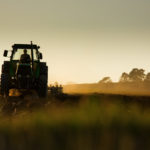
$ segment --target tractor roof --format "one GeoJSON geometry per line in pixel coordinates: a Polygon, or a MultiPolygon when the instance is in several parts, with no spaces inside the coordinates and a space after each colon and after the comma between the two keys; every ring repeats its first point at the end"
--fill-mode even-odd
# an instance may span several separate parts
{"type": "Polygon", "coordinates": [[[36,45],[26,44],[15,44],[11,47],[16,48],[27,48],[28,49],[35,48],[36,49],[40,47],[36,45]]]}

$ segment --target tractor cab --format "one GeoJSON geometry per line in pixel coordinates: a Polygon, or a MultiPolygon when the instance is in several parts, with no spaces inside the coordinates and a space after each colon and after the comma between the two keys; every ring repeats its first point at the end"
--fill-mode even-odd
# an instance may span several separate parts
{"type": "MultiPolygon", "coordinates": [[[[38,78],[39,70],[39,63],[41,58],[42,60],[42,54],[38,51],[40,47],[31,43],[32,44],[15,44],[11,47],[13,48],[10,58],[10,74],[12,79],[17,80],[18,89],[19,88],[23,89],[30,88],[34,84],[30,84],[37,78],[38,78]]],[[[4,53],[4,57],[9,52],[5,50],[4,53]]]]}
{"type": "MultiPolygon", "coordinates": [[[[7,81],[4,80],[6,82],[10,81],[9,82],[9,89],[13,88],[22,89],[38,89],[41,81],[43,85],[44,83],[46,88],[47,84],[47,68],[46,63],[40,62],[40,61],[42,58],[42,53],[38,52],[40,47],[36,45],[33,45],[31,41],[31,44],[14,44],[12,47],[11,55],[10,57],[10,61],[5,61],[2,67],[2,73],[1,78],[3,78],[7,76],[7,81]],[[45,81],[44,82],[42,78],[44,78],[45,81]]],[[[7,57],[8,53],[8,50],[5,50],[3,56],[6,57],[7,57]]],[[[3,80],[2,82],[3,85],[3,80]]]]}

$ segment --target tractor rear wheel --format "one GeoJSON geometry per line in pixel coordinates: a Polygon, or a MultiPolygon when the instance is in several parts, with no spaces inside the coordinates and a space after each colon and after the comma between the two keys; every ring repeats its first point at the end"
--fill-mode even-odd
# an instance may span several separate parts
{"type": "Polygon", "coordinates": [[[40,75],[38,83],[38,93],[39,97],[44,98],[47,96],[47,76],[43,75],[40,75]]]}
{"type": "Polygon", "coordinates": [[[44,98],[47,96],[47,92],[48,88],[47,86],[48,78],[48,66],[47,68],[46,63],[40,63],[40,73],[38,81],[38,90],[37,90],[39,97],[44,98]]]}

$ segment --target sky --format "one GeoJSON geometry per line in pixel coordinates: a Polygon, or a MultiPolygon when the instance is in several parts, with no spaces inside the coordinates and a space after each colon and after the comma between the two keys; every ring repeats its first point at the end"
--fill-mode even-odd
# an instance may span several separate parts
{"type": "Polygon", "coordinates": [[[2,64],[4,60],[9,60],[6,58],[2,57],[4,48],[5,49],[11,50],[11,46],[15,43],[30,43],[31,39],[36,44],[40,45],[41,49],[40,49],[43,54],[43,61],[46,61],[49,67],[49,83],[59,82],[59,83],[64,84],[72,82],[75,83],[90,83],[97,82],[106,76],[110,76],[114,82],[118,80],[123,72],[130,72],[132,68],[142,68],[149,72],[150,70],[150,0],[10,0],[0,0],[0,63],[2,64]]]}

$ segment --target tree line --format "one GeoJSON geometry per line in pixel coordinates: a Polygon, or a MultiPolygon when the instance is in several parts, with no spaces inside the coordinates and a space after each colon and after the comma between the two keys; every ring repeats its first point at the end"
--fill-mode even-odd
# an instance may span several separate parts
{"type": "MultiPolygon", "coordinates": [[[[149,71],[146,75],[145,72],[145,70],[143,69],[133,68],[129,73],[123,72],[119,80],[119,82],[123,83],[134,82],[150,82],[150,73],[149,71]]],[[[112,83],[112,81],[110,77],[105,77],[101,79],[98,83],[112,83]]]]}

